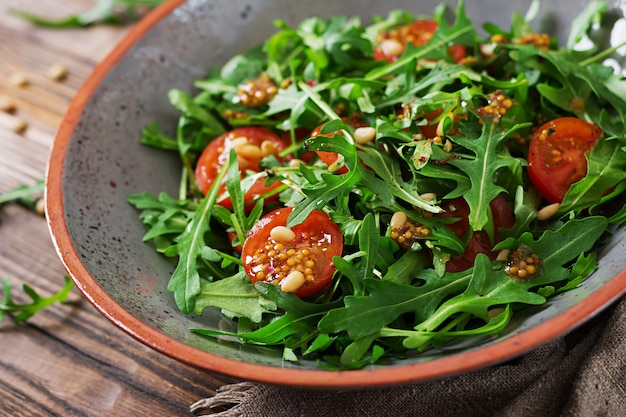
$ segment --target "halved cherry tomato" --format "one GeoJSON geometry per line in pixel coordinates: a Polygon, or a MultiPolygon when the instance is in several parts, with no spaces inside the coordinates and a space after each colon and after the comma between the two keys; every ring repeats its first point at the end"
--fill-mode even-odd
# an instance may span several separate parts
{"type": "MultiPolygon", "coordinates": [[[[195,172],[196,180],[201,192],[206,195],[222,167],[228,160],[230,150],[234,149],[237,154],[242,175],[245,170],[260,171],[259,164],[262,158],[271,154],[275,155],[281,150],[287,147],[287,143],[270,130],[260,127],[241,127],[228,132],[216,138],[206,147],[198,160],[195,172]]],[[[266,187],[264,178],[256,181],[251,188],[245,195],[244,199],[246,203],[251,201],[258,196],[268,192],[280,186],[278,181],[266,187]]],[[[217,203],[228,208],[233,207],[230,198],[226,198],[217,203]]],[[[223,183],[220,189],[220,195],[226,192],[226,187],[223,183]]]]}
{"type": "Polygon", "coordinates": [[[562,117],[546,123],[536,131],[530,143],[528,157],[528,172],[531,181],[541,195],[551,203],[560,203],[572,184],[580,180],[587,174],[587,162],[585,155],[594,145],[602,134],[602,130],[595,125],[574,117],[562,117]]]}
{"type": "Polygon", "coordinates": [[[252,282],[266,282],[278,285],[286,292],[291,292],[300,297],[305,297],[319,292],[329,286],[336,268],[331,260],[335,256],[341,256],[343,248],[343,237],[339,228],[324,212],[315,210],[301,223],[289,229],[284,228],[293,208],[289,207],[276,210],[263,217],[251,230],[243,246],[241,259],[246,273],[252,282]]]}
{"type": "MultiPolygon", "coordinates": [[[[390,30],[379,35],[379,44],[374,50],[374,60],[386,60],[389,62],[394,62],[400,57],[406,48],[406,43],[411,43],[417,46],[422,46],[428,43],[437,29],[438,25],[437,22],[426,20],[421,20],[390,30]]],[[[462,45],[454,45],[448,48],[448,53],[454,61],[460,63],[466,54],[466,48],[462,45]]]]}
{"type": "MultiPolygon", "coordinates": [[[[513,227],[514,223],[514,218],[510,207],[504,197],[500,195],[490,202],[495,230],[495,238],[496,242],[491,241],[486,231],[475,231],[470,238],[466,247],[465,251],[461,256],[451,258],[446,265],[447,272],[456,272],[463,271],[473,266],[475,258],[479,253],[484,253],[492,260],[496,259],[497,253],[492,250],[494,243],[499,242],[498,228],[503,228],[507,229],[513,227]]],[[[451,218],[460,218],[456,222],[446,225],[455,235],[461,238],[465,237],[469,229],[469,207],[466,201],[460,197],[449,202],[442,207],[445,211],[437,216],[451,218]]]]}

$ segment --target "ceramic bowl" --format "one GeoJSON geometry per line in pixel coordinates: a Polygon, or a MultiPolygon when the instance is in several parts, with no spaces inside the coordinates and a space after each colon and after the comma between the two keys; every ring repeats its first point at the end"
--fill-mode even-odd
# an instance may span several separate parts
{"type": "MultiPolygon", "coordinates": [[[[246,346],[217,342],[194,335],[187,329],[194,327],[216,328],[221,318],[218,311],[207,311],[201,316],[180,314],[166,286],[175,266],[172,260],[157,254],[151,245],[142,243],[144,231],[136,210],[125,200],[129,194],[147,191],[153,193],[164,191],[176,196],[180,170],[176,156],[140,145],[139,138],[142,127],[155,120],[172,134],[175,128],[178,113],[168,103],[167,93],[172,87],[192,92],[193,81],[204,76],[209,68],[222,65],[227,59],[264,39],[275,31],[273,21],[278,17],[293,25],[310,16],[352,15],[356,12],[366,20],[372,15],[386,15],[390,9],[401,8],[431,15],[436,1],[369,0],[296,2],[291,0],[238,1],[224,0],[171,0],[154,11],[137,24],[92,73],[74,99],[60,128],[52,150],[47,179],[47,204],[49,227],[60,258],[80,291],[104,315],[121,329],[157,351],[197,367],[242,379],[276,384],[331,388],[379,386],[429,380],[471,371],[511,359],[567,332],[596,314],[621,295],[626,287],[626,238],[623,230],[618,230],[611,244],[602,253],[599,269],[579,288],[559,295],[541,307],[527,310],[514,321],[501,336],[475,346],[454,346],[442,351],[424,354],[382,366],[353,371],[338,372],[321,370],[314,361],[284,362],[279,353],[246,346]]],[[[514,10],[526,12],[531,1],[476,1],[467,1],[468,14],[478,23],[488,20],[507,26],[514,10]]],[[[569,22],[582,8],[586,1],[572,1],[563,9],[562,2],[544,1],[538,24],[549,28],[552,33],[562,37],[569,29],[569,22]]]]}

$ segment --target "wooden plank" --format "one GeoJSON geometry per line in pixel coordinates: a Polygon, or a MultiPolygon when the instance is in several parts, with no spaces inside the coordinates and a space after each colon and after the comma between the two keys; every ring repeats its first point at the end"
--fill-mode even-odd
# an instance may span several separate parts
{"type": "Polygon", "coordinates": [[[128,27],[104,26],[96,26],[84,29],[56,29],[38,28],[34,31],[31,24],[8,13],[11,9],[24,11],[54,19],[60,19],[84,11],[88,10],[96,4],[98,0],[61,0],[57,1],[45,0],[3,0],[0,4],[0,26],[8,28],[14,33],[24,34],[29,41],[34,44],[43,44],[59,51],[61,56],[80,57],[97,62],[103,59],[110,50],[126,33],[128,27]],[[80,42],[75,41],[80,38],[80,42]]]}
{"type": "MultiPolygon", "coordinates": [[[[201,398],[213,395],[218,387],[234,380],[196,369],[169,358],[138,342],[108,321],[77,292],[73,290],[68,304],[56,304],[40,312],[25,324],[16,325],[7,319],[0,322],[0,416],[115,416],[128,415],[189,416],[188,406],[201,398]]],[[[3,0],[0,6],[0,102],[10,100],[15,107],[11,113],[0,111],[0,194],[20,184],[32,184],[44,177],[49,151],[55,134],[70,101],[92,69],[126,32],[128,28],[97,27],[88,29],[64,30],[41,29],[6,14],[6,10],[13,7],[52,17],[62,17],[90,7],[97,0],[3,0]],[[62,82],[50,79],[46,71],[57,62],[67,67],[68,75],[62,82]],[[13,84],[10,77],[15,73],[22,73],[29,83],[21,87],[13,84]],[[17,120],[24,120],[28,127],[22,132],[16,132],[13,126],[17,120]]],[[[0,206],[0,278],[10,278],[16,303],[30,301],[20,287],[26,283],[43,296],[51,295],[63,287],[65,271],[54,250],[44,218],[17,204],[0,206]]]]}
{"type": "MultiPolygon", "coordinates": [[[[215,387],[224,384],[224,379],[195,369],[163,356],[131,338],[105,319],[74,290],[69,304],[52,306],[36,315],[26,324],[17,326],[7,321],[0,322],[0,344],[2,351],[0,358],[0,398],[3,405],[0,415],[70,415],[85,416],[108,415],[128,415],[128,410],[133,410],[132,415],[156,415],[179,416],[187,415],[187,407],[197,399],[215,394],[215,387]]],[[[42,218],[17,205],[7,205],[0,214],[0,276],[7,277],[12,281],[16,301],[23,302],[28,301],[19,289],[23,283],[28,283],[42,295],[50,295],[62,287],[64,271],[54,253],[45,222],[42,218]]]]}

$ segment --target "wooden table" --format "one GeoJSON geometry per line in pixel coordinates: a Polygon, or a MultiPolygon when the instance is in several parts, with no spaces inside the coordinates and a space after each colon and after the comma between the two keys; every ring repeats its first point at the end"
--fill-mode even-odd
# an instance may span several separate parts
{"type": "MultiPolygon", "coordinates": [[[[38,313],[26,323],[17,325],[6,317],[0,324],[0,416],[189,416],[189,405],[200,399],[212,395],[219,386],[235,381],[198,370],[166,357],[134,340],[102,316],[75,289],[66,304],[56,304],[38,313]]],[[[0,195],[21,184],[31,185],[44,178],[48,154],[57,128],[71,99],[91,70],[127,31],[128,27],[93,27],[86,29],[42,29],[7,14],[9,7],[57,18],[78,12],[95,4],[96,0],[1,0],[0,5],[0,103],[10,101],[14,108],[11,112],[0,110],[0,195]],[[67,68],[67,76],[61,81],[51,79],[48,72],[55,64],[67,68]],[[17,86],[18,76],[28,83],[17,86]]],[[[51,295],[63,286],[65,273],[52,245],[45,218],[21,205],[10,203],[0,207],[0,279],[10,278],[15,302],[29,302],[21,287],[26,282],[42,295],[51,295]]]]}

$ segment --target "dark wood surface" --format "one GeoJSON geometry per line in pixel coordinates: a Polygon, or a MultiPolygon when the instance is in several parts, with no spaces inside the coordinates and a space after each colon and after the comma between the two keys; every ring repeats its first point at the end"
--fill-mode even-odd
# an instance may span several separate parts
{"type": "MultiPolygon", "coordinates": [[[[220,386],[233,381],[225,377],[198,370],[164,356],[137,342],[101,316],[75,289],[66,304],[56,304],[38,313],[26,323],[17,325],[7,318],[0,322],[0,416],[189,416],[189,405],[202,398],[213,395],[220,386]]],[[[12,103],[13,111],[0,110],[0,194],[20,185],[31,185],[44,178],[48,154],[57,128],[71,99],[91,70],[127,31],[128,27],[93,27],[86,29],[42,29],[9,15],[7,9],[16,8],[51,17],[64,17],[94,5],[96,0],[1,0],[0,5],[0,109],[8,102],[12,103]],[[55,64],[67,68],[67,77],[61,81],[50,79],[48,72],[55,64]],[[15,79],[18,75],[27,81],[26,85],[16,86],[15,79]],[[20,124],[25,128],[22,132],[16,131],[20,124]]],[[[0,207],[0,279],[8,278],[12,284],[14,301],[28,301],[21,288],[25,282],[43,295],[51,295],[63,286],[65,273],[52,245],[45,218],[21,205],[10,203],[0,207]]]]}

